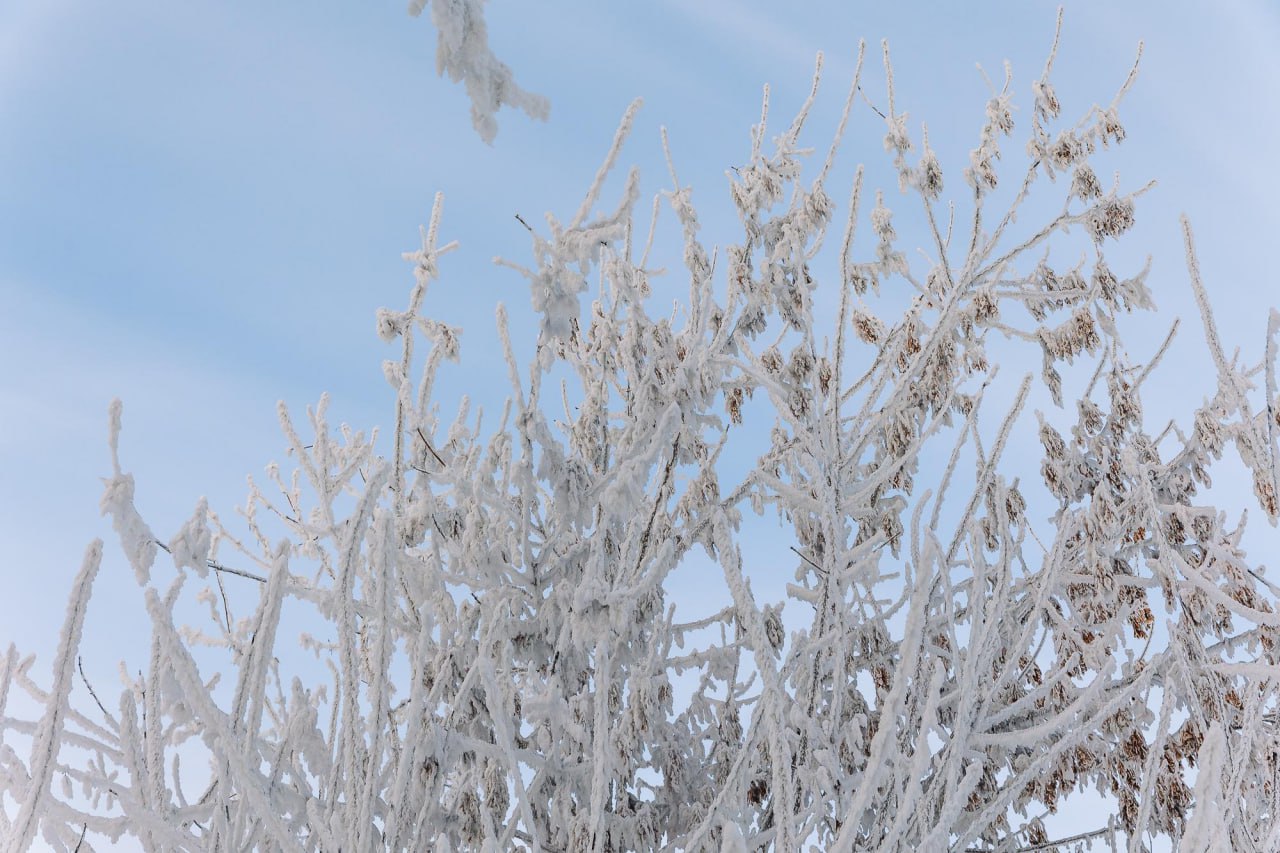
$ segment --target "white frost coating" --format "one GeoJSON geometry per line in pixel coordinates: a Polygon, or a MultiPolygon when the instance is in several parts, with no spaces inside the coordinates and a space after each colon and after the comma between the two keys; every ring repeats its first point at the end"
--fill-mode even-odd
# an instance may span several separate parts
{"type": "MultiPolygon", "coordinates": [[[[87,549],[83,564],[74,582],[55,660],[54,677],[44,715],[33,735],[29,778],[24,796],[10,832],[7,850],[11,853],[22,853],[30,846],[46,806],[44,800],[51,795],[49,789],[62,739],[77,650],[80,644],[85,613],[102,556],[102,541],[96,539],[87,549]]],[[[6,677],[10,669],[6,665],[6,677]]]]}
{"type": "Polygon", "coordinates": [[[615,251],[614,245],[624,240],[628,232],[632,209],[639,193],[639,174],[634,168],[629,173],[622,199],[613,212],[588,221],[591,210],[631,128],[642,101],[636,98],[627,108],[608,152],[578,210],[566,226],[548,214],[551,237],[546,239],[536,233],[532,235],[538,266],[534,270],[500,259],[498,263],[514,268],[530,281],[533,308],[541,317],[539,361],[544,368],[549,367],[554,357],[553,349],[557,342],[569,338],[581,312],[580,296],[587,288],[587,272],[615,251]]]}
{"type": "MultiPolygon", "coordinates": [[[[1158,362],[1129,363],[1119,315],[1153,308],[1143,270],[1108,266],[1102,240],[1083,261],[1059,232],[1124,239],[1140,194],[1102,196],[1087,160],[1124,136],[1115,103],[1067,120],[1047,72],[1034,87],[1020,191],[990,194],[1017,157],[1001,156],[1016,113],[1010,77],[988,104],[966,183],[941,179],[967,164],[943,163],[889,91],[889,157],[906,193],[860,211],[861,183],[880,171],[856,169],[847,213],[826,193],[835,149],[807,175],[810,148],[800,138],[813,95],[782,133],[770,136],[767,103],[730,185],[741,237],[710,251],[700,240],[699,212],[673,166],[650,223],[634,221],[640,178],[632,171],[614,204],[600,202],[639,104],[629,109],[582,203],[534,230],[526,269],[541,332],[532,350],[518,354],[503,309],[496,312],[511,396],[491,421],[435,393],[439,366],[460,356],[459,331],[424,315],[428,287],[442,272],[440,197],[416,251],[407,307],[377,314],[394,396],[394,444],[329,421],[327,396],[302,414],[279,407],[290,471],[268,467],[268,491],[252,482],[241,520],[230,530],[203,503],[170,541],[176,574],[163,597],[147,577],[153,539],[133,507],[133,480],[119,465],[120,405],[111,410],[112,473],[104,501],[140,578],[153,632],[151,661],[124,665],[125,692],[68,695],[77,638],[69,631],[47,692],[12,651],[0,673],[0,709],[12,685],[47,708],[32,721],[0,715],[0,797],[19,805],[20,826],[0,829],[62,849],[132,843],[161,850],[1032,850],[1153,845],[1202,850],[1280,850],[1272,757],[1280,750],[1280,592],[1244,553],[1241,530],[1199,493],[1233,444],[1264,508],[1277,483],[1275,346],[1280,319],[1272,319],[1263,364],[1222,354],[1193,255],[1188,260],[1219,377],[1213,396],[1158,437],[1142,419],[1142,386],[1158,362]],[[684,258],[680,276],[659,280],[646,261],[659,234],[679,234],[658,256],[684,258]],[[1097,803],[1104,813],[1068,837],[1049,815],[1097,803]],[[673,601],[667,579],[700,571],[700,595],[673,601]],[[947,207],[972,226],[954,242],[933,213],[947,207]],[[173,624],[190,596],[210,614],[199,628],[173,624]],[[207,566],[213,539],[225,546],[200,591],[182,591],[207,566]],[[844,241],[822,254],[828,227],[845,217],[844,241]],[[1023,411],[1034,395],[1063,403],[1033,418],[1023,411]],[[774,546],[766,556],[751,525],[763,514],[774,546]],[[10,748],[11,735],[38,743],[30,760],[10,748]],[[1026,229],[1031,193],[1049,217],[1026,229]],[[679,230],[656,227],[668,204],[679,230]],[[298,661],[294,623],[311,658],[298,661]]],[[[477,15],[478,4],[439,3],[438,15],[477,15]]]]}
{"type": "MultiPolygon", "coordinates": [[[[1266,353],[1264,359],[1266,370],[1266,403],[1263,415],[1266,419],[1266,431],[1268,436],[1272,489],[1274,495],[1280,497],[1280,392],[1277,381],[1277,362],[1280,358],[1277,349],[1277,340],[1280,336],[1280,311],[1272,307],[1268,319],[1266,353]]],[[[1280,525],[1280,506],[1278,511],[1269,515],[1273,526],[1280,525]]]]}
{"type": "MultiPolygon", "coordinates": [[[[510,68],[498,58],[489,47],[483,0],[430,0],[432,21],[438,32],[437,73],[448,75],[453,82],[463,82],[470,101],[473,126],[486,142],[492,142],[497,132],[496,112],[504,106],[516,107],[534,119],[545,119],[549,112],[549,103],[546,98],[526,91],[519,87],[510,68]]],[[[407,11],[415,17],[419,15],[429,0],[411,0],[407,11]]]]}
{"type": "Polygon", "coordinates": [[[125,555],[134,571],[139,586],[147,584],[150,578],[150,571],[157,553],[157,539],[139,514],[134,504],[134,480],[132,475],[122,471],[119,460],[119,440],[122,418],[122,402],[116,398],[109,406],[109,444],[114,475],[104,481],[104,490],[100,503],[101,514],[111,516],[113,528],[119,537],[125,555]]]}
{"type": "Polygon", "coordinates": [[[1181,849],[1187,853],[1233,853],[1230,804],[1224,801],[1221,776],[1227,771],[1230,758],[1225,734],[1220,723],[1215,722],[1209,728],[1197,756],[1198,774],[1194,792],[1195,812],[1190,829],[1184,837],[1181,849]]]}
{"type": "Polygon", "coordinates": [[[100,501],[101,514],[111,516],[113,528],[119,537],[122,548],[134,572],[139,586],[149,583],[151,569],[157,552],[156,538],[134,506],[134,480],[132,474],[122,473],[105,481],[104,493],[100,501]]]}
{"type": "Polygon", "coordinates": [[[208,504],[206,498],[201,497],[192,516],[169,542],[168,548],[176,567],[194,569],[201,578],[207,575],[211,543],[211,534],[208,523],[208,504]]]}
{"type": "Polygon", "coordinates": [[[725,819],[721,825],[722,840],[721,842],[720,853],[747,853],[747,842],[740,828],[732,821],[725,819]]]}
{"type": "Polygon", "coordinates": [[[252,811],[261,823],[262,842],[272,848],[288,851],[301,849],[270,804],[267,781],[249,761],[252,751],[244,752],[238,749],[230,720],[213,703],[190,655],[173,629],[171,612],[152,588],[146,591],[146,603],[165,662],[183,695],[192,703],[196,718],[201,721],[207,743],[218,763],[226,763],[227,775],[220,780],[224,787],[236,790],[251,806],[252,811]]]}

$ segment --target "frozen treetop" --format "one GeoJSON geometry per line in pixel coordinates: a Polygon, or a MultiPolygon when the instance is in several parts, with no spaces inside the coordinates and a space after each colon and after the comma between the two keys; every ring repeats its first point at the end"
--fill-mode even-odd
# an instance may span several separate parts
{"type": "MultiPolygon", "coordinates": [[[[814,97],[767,148],[768,96],[747,162],[729,175],[741,239],[712,249],[700,242],[698,212],[673,168],[648,225],[635,219],[640,180],[631,172],[616,204],[596,210],[639,106],[633,104],[580,208],[532,233],[531,260],[513,266],[527,279],[539,329],[530,352],[516,353],[504,308],[497,315],[511,393],[489,428],[466,399],[445,419],[435,392],[441,364],[461,357],[457,330],[424,313],[445,252],[440,198],[411,261],[415,279],[405,308],[379,311],[377,333],[400,350],[383,368],[395,396],[389,457],[372,435],[329,423],[326,397],[302,416],[280,409],[291,470],[272,464],[233,525],[204,503],[165,544],[134,509],[135,483],[119,461],[120,407],[110,413],[111,472],[102,502],[130,562],[153,636],[149,663],[129,667],[119,699],[72,701],[82,629],[103,550],[94,542],[74,585],[49,688],[12,648],[0,669],[0,830],[10,848],[101,849],[129,836],[148,850],[801,850],[1026,851],[1124,845],[1135,853],[1164,838],[1193,851],[1280,849],[1277,714],[1278,590],[1242,550],[1242,526],[1202,498],[1212,470],[1230,461],[1249,473],[1260,512],[1274,524],[1280,487],[1276,361],[1280,314],[1272,315],[1260,363],[1224,354],[1186,226],[1187,265],[1219,383],[1212,397],[1155,435],[1143,420],[1142,389],[1164,352],[1134,364],[1121,343],[1124,315],[1153,307],[1144,268],[1125,269],[1105,256],[1139,216],[1142,188],[1103,187],[1092,164],[1126,137],[1117,98],[1067,119],[1050,80],[1057,40],[1021,114],[1009,78],[989,98],[967,163],[945,165],[896,102],[887,47],[883,104],[872,102],[897,185],[866,192],[861,168],[836,203],[827,187],[851,110],[862,109],[863,50],[837,132],[817,168],[800,140],[814,97]],[[675,310],[655,296],[650,258],[658,215],[675,216],[688,291],[675,310]],[[788,546],[786,598],[763,601],[751,581],[777,569],[751,551],[752,516],[769,517],[788,546]],[[670,580],[697,556],[714,569],[715,594],[674,602],[670,580]],[[11,687],[40,703],[38,720],[7,715],[11,687]],[[1054,815],[1084,803],[1095,821],[1065,831],[1054,815]],[[288,653],[299,623],[317,667],[288,653]],[[923,236],[918,252],[903,246],[904,222],[923,236]],[[198,628],[181,623],[193,604],[208,612],[198,628]]],[[[445,65],[473,86],[482,134],[502,102],[530,107],[485,46],[479,2],[434,3],[445,65]]]]}

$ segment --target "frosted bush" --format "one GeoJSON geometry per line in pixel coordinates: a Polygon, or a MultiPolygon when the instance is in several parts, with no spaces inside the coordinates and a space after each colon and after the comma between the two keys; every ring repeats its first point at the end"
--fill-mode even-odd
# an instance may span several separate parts
{"type": "MultiPolygon", "coordinates": [[[[412,261],[416,278],[405,309],[378,312],[377,334],[402,348],[383,370],[395,393],[391,454],[379,456],[377,438],[330,425],[324,398],[299,422],[279,413],[294,471],[268,470],[269,489],[254,485],[238,532],[203,505],[164,547],[133,508],[133,482],[116,455],[119,407],[111,413],[112,474],[104,497],[153,626],[152,660],[113,704],[78,709],[69,700],[81,627],[102,550],[95,542],[76,581],[48,691],[11,648],[0,673],[0,713],[12,688],[45,707],[41,720],[0,717],[0,790],[17,808],[0,811],[7,848],[104,849],[128,835],[148,850],[1046,850],[1110,842],[1138,850],[1161,835],[1195,850],[1277,850],[1277,591],[1240,549],[1242,525],[1196,497],[1229,447],[1251,473],[1261,511],[1275,523],[1280,481],[1275,369],[1280,315],[1272,314],[1264,360],[1255,367],[1223,355],[1186,227],[1187,261],[1219,383],[1214,397],[1158,436],[1145,431],[1140,394],[1156,362],[1128,362],[1116,321],[1151,305],[1145,270],[1113,272],[1104,254],[1141,213],[1141,190],[1101,190],[1089,159],[1124,137],[1117,98],[1068,125],[1049,78],[1052,56],[1021,119],[1009,81],[991,97],[962,180],[954,180],[887,91],[884,145],[901,181],[865,211],[860,169],[842,212],[826,186],[845,120],[816,176],[806,179],[801,133],[813,100],[766,151],[767,108],[730,190],[744,229],[737,245],[704,247],[689,188],[674,182],[662,196],[681,226],[689,295],[674,314],[653,299],[634,174],[611,213],[593,213],[635,114],[633,105],[579,211],[535,234],[525,275],[541,322],[532,352],[516,353],[502,308],[496,316],[512,388],[496,428],[485,433],[465,401],[453,422],[441,420],[434,391],[439,366],[460,356],[456,331],[423,313],[443,254],[440,199],[412,261]],[[750,512],[783,520],[794,558],[785,602],[760,599],[742,543],[750,512]],[[669,597],[669,578],[698,551],[718,565],[725,606],[711,614],[669,597]],[[291,675],[279,632],[286,609],[315,626],[306,642],[332,674],[330,682],[291,675]],[[1112,811],[1069,838],[1050,839],[1046,823],[1096,789],[1112,811]],[[184,584],[205,584],[211,620],[197,631],[174,624],[184,584]],[[928,227],[922,253],[904,251],[894,220],[913,204],[928,227]],[[227,583],[256,589],[256,612],[236,622],[218,606],[227,583]],[[1058,200],[1058,212],[1029,229],[1015,223],[1032,194],[1058,200]],[[831,274],[817,251],[839,211],[846,221],[831,274]],[[1018,131],[1029,156],[1024,174],[1005,175],[1002,156],[1018,131]],[[202,671],[193,650],[210,642],[226,654],[221,672],[202,671]],[[720,459],[730,443],[758,461],[733,478],[720,459]],[[1090,254],[1063,266],[1052,250],[1076,234],[1090,254]],[[1028,465],[1008,457],[1010,443],[1042,450],[1028,465]],[[814,311],[819,289],[834,291],[835,316],[814,311]],[[1058,401],[1032,418],[1029,400],[1058,401]]],[[[445,44],[476,45],[479,3],[432,3],[445,44]]],[[[460,65],[483,117],[508,97],[505,68],[460,65]]],[[[862,52],[845,111],[858,108],[862,52]]]]}

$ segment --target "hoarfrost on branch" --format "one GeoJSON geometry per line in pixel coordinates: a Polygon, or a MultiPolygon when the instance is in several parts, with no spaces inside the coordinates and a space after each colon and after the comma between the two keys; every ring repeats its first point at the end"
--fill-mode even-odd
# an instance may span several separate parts
{"type": "MultiPolygon", "coordinates": [[[[1036,850],[1109,841],[1137,851],[1161,835],[1197,850],[1278,850],[1277,591],[1241,551],[1241,525],[1196,497],[1230,445],[1252,476],[1260,510],[1275,524],[1280,481],[1274,313],[1260,366],[1223,354],[1186,227],[1187,258],[1219,384],[1213,397],[1159,436],[1146,432],[1140,399],[1155,362],[1130,363],[1118,335],[1120,315],[1152,306],[1145,270],[1113,271],[1104,254],[1140,214],[1141,190],[1101,189],[1089,159],[1124,138],[1117,99],[1067,124],[1046,68],[1017,124],[1010,81],[991,96],[970,160],[955,180],[887,91],[884,141],[899,181],[866,211],[860,169],[841,226],[826,182],[862,77],[862,52],[839,131],[817,176],[806,180],[800,136],[813,99],[766,151],[767,102],[746,163],[729,175],[742,240],[713,250],[702,244],[691,190],[676,178],[661,196],[682,228],[688,295],[674,315],[659,314],[633,173],[612,213],[592,214],[636,114],[634,104],[579,211],[535,234],[526,276],[541,323],[532,353],[517,354],[500,307],[497,318],[512,388],[495,430],[484,432],[465,401],[452,423],[441,419],[433,391],[441,363],[458,357],[457,331],[422,313],[442,256],[440,199],[412,261],[416,279],[406,308],[378,312],[378,334],[402,349],[384,368],[396,396],[391,458],[376,453],[376,437],[329,424],[324,398],[299,421],[280,409],[294,472],[268,468],[269,488],[253,484],[239,535],[204,504],[165,546],[134,510],[132,477],[119,464],[119,407],[111,412],[111,473],[104,497],[154,627],[151,659],[111,707],[70,702],[76,649],[101,549],[94,545],[76,582],[49,691],[11,648],[0,674],[0,714],[11,689],[26,691],[47,710],[38,721],[0,715],[0,791],[18,808],[0,812],[8,848],[98,849],[128,835],[150,850],[1036,850]],[[761,600],[743,544],[746,512],[780,519],[792,540],[787,600],[761,600]],[[724,607],[691,614],[668,594],[671,575],[699,551],[718,565],[724,607]],[[318,626],[308,642],[332,675],[328,684],[293,675],[278,632],[286,608],[318,626]],[[1072,838],[1051,839],[1045,825],[1095,787],[1113,811],[1072,838]],[[185,584],[203,584],[211,619],[199,632],[173,624],[185,584]],[[904,252],[895,223],[909,210],[927,223],[922,253],[904,252]],[[1030,196],[1059,199],[1056,213],[1029,230],[1015,221],[1030,196]],[[234,620],[223,584],[257,589],[253,615],[234,620]],[[1010,176],[1000,164],[1024,120],[1027,171],[1010,176]],[[226,654],[218,676],[202,671],[193,649],[209,642],[226,654]],[[818,253],[830,227],[842,229],[833,273],[818,253]],[[728,447],[757,461],[734,479],[721,461],[728,447]],[[1041,447],[1036,470],[1020,469],[1007,450],[1041,447]],[[1053,247],[1074,238],[1085,254],[1063,265],[1053,247]],[[839,304],[833,317],[814,311],[820,288],[839,304]],[[1042,367],[1024,376],[1013,367],[1028,356],[1042,367]]],[[[502,102],[537,110],[486,51],[478,1],[434,2],[444,69],[468,82],[482,134],[502,102]]]]}

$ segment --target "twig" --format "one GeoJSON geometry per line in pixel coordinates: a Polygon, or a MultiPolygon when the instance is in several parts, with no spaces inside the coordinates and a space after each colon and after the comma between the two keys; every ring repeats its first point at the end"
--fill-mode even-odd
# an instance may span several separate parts
{"type": "Polygon", "coordinates": [[[104,707],[91,684],[89,683],[83,669],[82,656],[77,655],[77,667],[80,675],[91,696],[100,709],[105,719],[110,720],[110,716],[106,711],[104,707]]]}
{"type": "Polygon", "coordinates": [[[887,120],[886,114],[882,111],[870,100],[862,86],[858,84],[857,90],[862,96],[865,103],[880,117],[887,120]]]}
{"type": "Polygon", "coordinates": [[[215,572],[215,578],[224,608],[225,620],[226,618],[225,627],[228,637],[233,630],[233,624],[228,600],[222,580],[221,573],[215,572]]]}
{"type": "Polygon", "coordinates": [[[648,549],[652,532],[658,512],[664,501],[663,495],[670,483],[673,471],[678,459],[679,447],[679,436],[673,443],[672,454],[665,468],[663,479],[659,486],[649,520],[640,542],[639,554],[634,572],[635,576],[639,578],[648,549]]]}
{"type": "MultiPolygon", "coordinates": [[[[232,574],[262,583],[266,582],[266,577],[244,570],[238,569],[220,564],[210,559],[206,559],[205,563],[207,567],[217,572],[232,574]]],[[[171,549],[164,543],[159,540],[152,540],[159,548],[167,553],[172,554],[171,549]]],[[[297,522],[292,519],[282,515],[280,516],[289,521],[297,522]]]]}
{"type": "Polygon", "coordinates": [[[235,575],[261,583],[265,583],[267,579],[263,576],[250,572],[222,565],[211,560],[206,560],[206,565],[215,571],[221,573],[227,573],[235,575]]]}
{"type": "Polygon", "coordinates": [[[433,457],[437,460],[442,467],[447,467],[445,462],[432,446],[420,427],[416,429],[417,434],[433,457]]]}
{"type": "MultiPolygon", "coordinates": [[[[1016,848],[1015,853],[1034,853],[1038,851],[1048,850],[1056,847],[1094,838],[1109,832],[1109,827],[1104,827],[1093,831],[1078,834],[1074,836],[1063,838],[1025,847],[1016,848]]],[[[967,848],[965,853],[992,853],[988,848],[967,848]]]]}
{"type": "Polygon", "coordinates": [[[804,554],[794,546],[789,546],[790,550],[811,566],[821,575],[825,576],[826,570],[804,554]]]}

